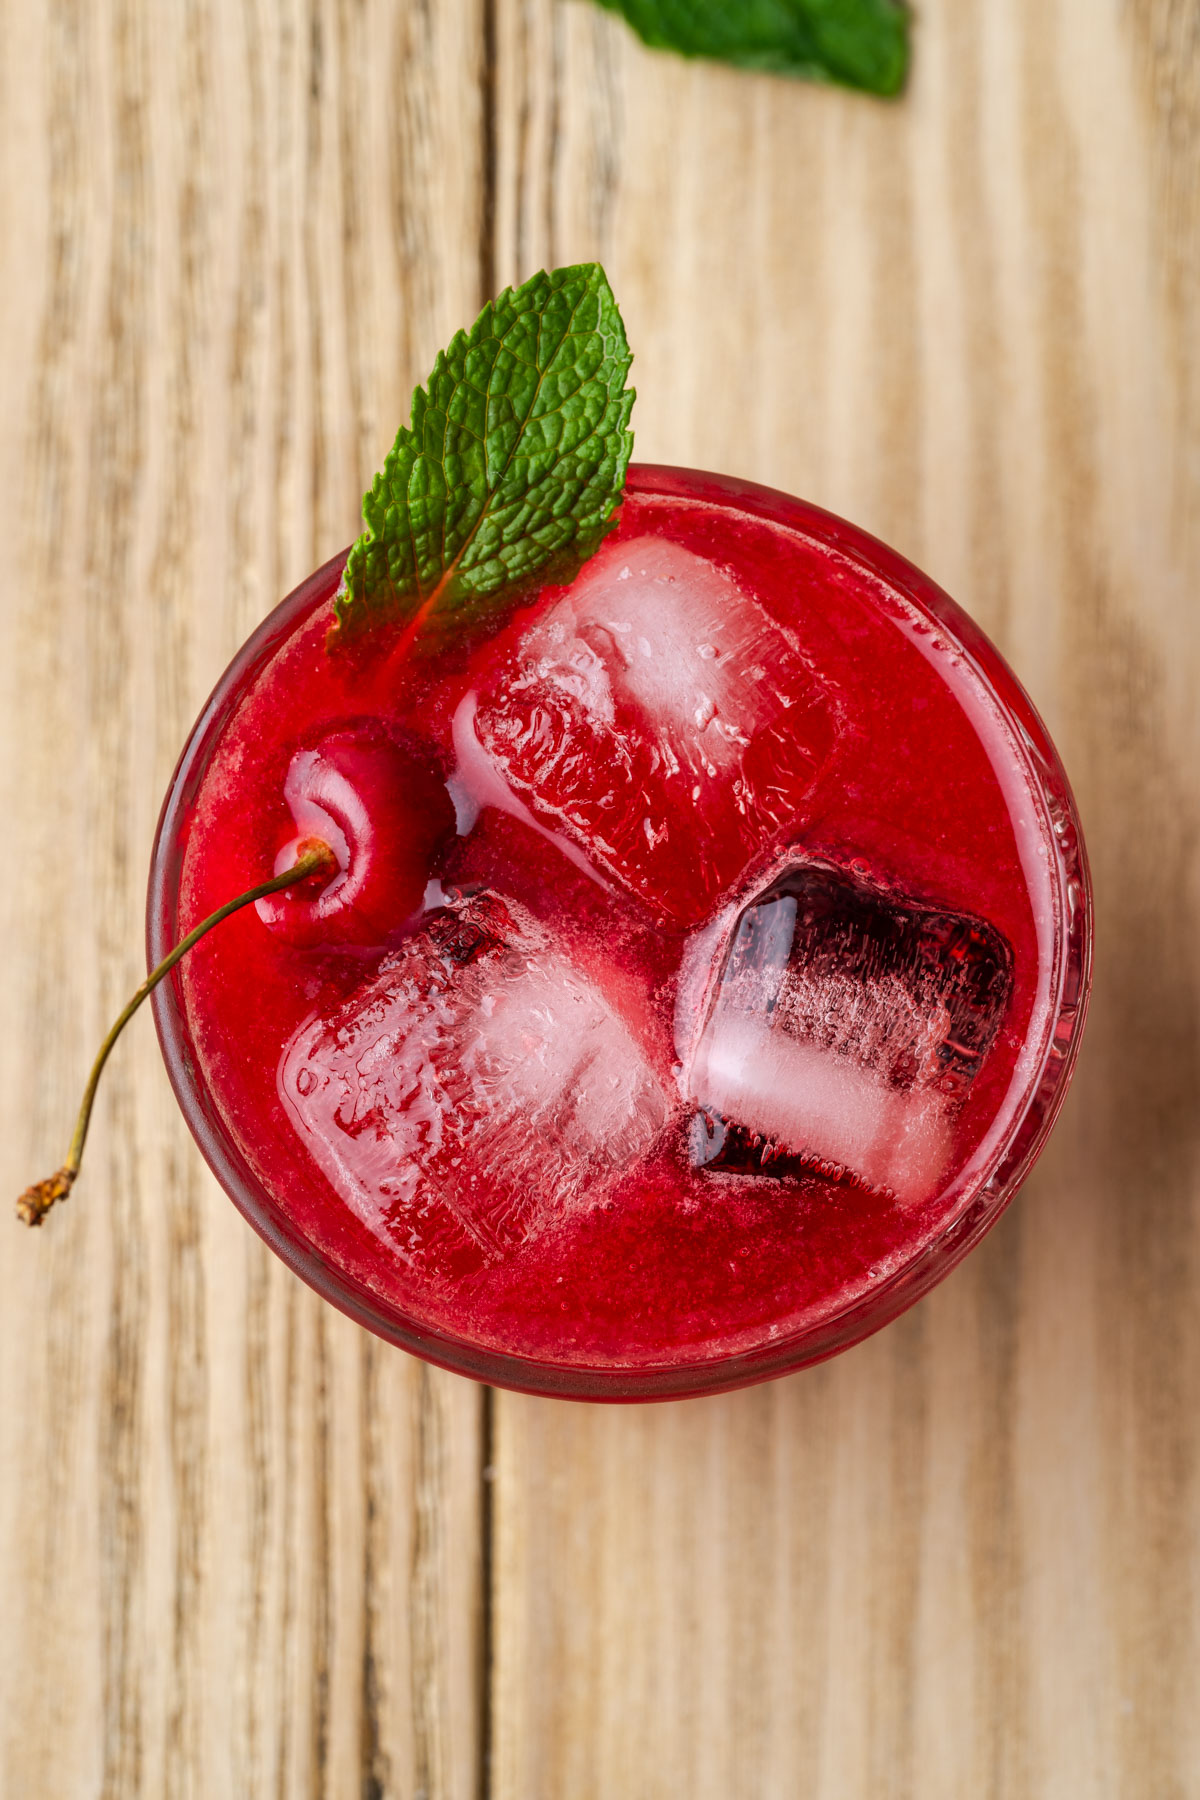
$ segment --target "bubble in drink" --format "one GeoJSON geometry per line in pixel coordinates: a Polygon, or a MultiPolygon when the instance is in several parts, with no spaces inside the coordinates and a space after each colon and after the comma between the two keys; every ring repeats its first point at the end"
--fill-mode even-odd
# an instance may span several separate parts
{"type": "Polygon", "coordinates": [[[591,862],[634,893],[658,918],[688,925],[704,917],[756,850],[782,827],[793,823],[834,739],[834,706],[794,634],[779,624],[725,570],[665,538],[642,537],[602,549],[559,602],[541,616],[519,643],[516,669],[507,669],[480,694],[473,729],[492,762],[536,821],[578,845],[591,862]]]}
{"type": "Polygon", "coordinates": [[[786,1175],[811,1170],[846,1176],[908,1204],[927,1196],[944,1171],[953,1147],[953,1122],[999,1026],[1011,987],[1011,953],[997,932],[982,920],[893,898],[837,869],[811,864],[791,869],[767,888],[738,917],[687,1076],[688,1091],[697,1105],[691,1133],[692,1161],[701,1168],[786,1175]]]}
{"type": "Polygon", "coordinates": [[[368,1226],[428,1272],[461,1274],[507,1255],[584,1207],[598,1204],[625,1170],[645,1154],[667,1118],[667,1103],[657,1079],[621,1016],[521,906],[482,892],[439,907],[416,934],[333,1014],[306,1022],[287,1050],[279,1072],[280,1098],[318,1165],[368,1226]]]}

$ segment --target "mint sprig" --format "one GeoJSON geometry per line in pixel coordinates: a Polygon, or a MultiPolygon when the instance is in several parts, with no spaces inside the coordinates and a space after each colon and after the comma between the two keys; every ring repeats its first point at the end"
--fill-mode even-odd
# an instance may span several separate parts
{"type": "Polygon", "coordinates": [[[908,68],[908,12],[900,0],[599,0],[600,4],[623,15],[648,45],[686,55],[722,60],[747,69],[837,83],[890,98],[902,89],[908,68]]]}
{"type": "Polygon", "coordinates": [[[635,393],[625,385],[631,359],[616,301],[600,265],[583,264],[540,273],[486,305],[469,332],[460,331],[437,359],[427,385],[414,391],[411,423],[402,429],[362,505],[366,529],[351,549],[337,596],[331,645],[348,642],[379,626],[401,623],[435,641],[447,631],[498,624],[515,602],[536,586],[570,580],[612,527],[633,443],[627,426],[635,393]]]}

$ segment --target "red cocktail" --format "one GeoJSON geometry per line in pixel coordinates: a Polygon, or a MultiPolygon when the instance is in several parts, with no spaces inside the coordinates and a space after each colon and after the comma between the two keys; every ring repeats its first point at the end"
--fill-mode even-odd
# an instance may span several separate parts
{"type": "Polygon", "coordinates": [[[1077,820],[1061,766],[1029,702],[995,651],[950,600],[901,558],[844,522],[782,495],[717,476],[633,468],[618,528],[568,589],[546,590],[488,641],[385,661],[325,649],[339,558],[280,605],[231,666],[188,742],[164,806],[150,880],[151,961],[224,899],[259,880],[309,830],[334,844],[340,874],[317,899],[296,889],[237,915],[197,946],[154,999],[175,1090],[209,1162],[240,1209],[296,1270],[348,1313],[392,1341],[461,1372],[532,1391],[602,1399],[673,1397],[752,1382],[832,1354],[892,1318],[949,1269],[999,1214],[1037,1154],[1063,1095],[1087,1001],[1091,906],[1077,820]]]}

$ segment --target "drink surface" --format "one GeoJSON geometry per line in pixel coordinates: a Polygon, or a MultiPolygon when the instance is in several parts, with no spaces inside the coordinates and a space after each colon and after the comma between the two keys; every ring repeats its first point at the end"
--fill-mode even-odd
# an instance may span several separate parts
{"type": "Polygon", "coordinates": [[[607,1371],[716,1363],[820,1331],[923,1255],[970,1202],[1030,1107],[1061,1000],[1064,882],[1043,790],[1014,720],[955,633],[882,573],[871,540],[797,506],[789,524],[740,506],[733,491],[634,470],[619,526],[569,590],[546,591],[488,642],[390,662],[370,649],[332,657],[324,647],[336,569],[227,711],[178,834],[180,931],[270,868],[298,824],[288,785],[356,730],[408,761],[416,805],[454,804],[454,828],[430,832],[424,909],[384,946],[294,942],[248,909],[204,940],[180,968],[176,990],[207,1101],[289,1232],[385,1313],[454,1340],[539,1364],[607,1371]]]}

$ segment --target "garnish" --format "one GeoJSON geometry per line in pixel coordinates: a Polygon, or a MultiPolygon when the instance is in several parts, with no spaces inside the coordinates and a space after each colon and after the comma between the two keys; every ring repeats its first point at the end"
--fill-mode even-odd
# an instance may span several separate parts
{"type": "Polygon", "coordinates": [[[67,1198],[78,1174],[99,1080],[107,1059],[126,1024],[162,979],[206,933],[236,911],[257,900],[309,879],[329,878],[337,869],[337,859],[328,845],[314,838],[297,845],[297,860],[290,868],[219,907],[180,941],[148,976],[115,1020],[99,1050],[87,1082],[67,1160],[56,1173],[26,1190],[17,1201],[17,1217],[30,1226],[40,1226],[53,1204],[67,1198]]]}
{"type": "Polygon", "coordinates": [[[381,626],[401,624],[402,644],[438,642],[448,632],[495,627],[533,587],[570,581],[613,525],[633,444],[628,422],[634,395],[625,385],[631,358],[616,302],[600,265],[582,264],[539,273],[487,304],[469,331],[460,331],[438,357],[426,386],[414,391],[411,423],[402,429],[362,504],[366,529],[350,550],[337,598],[331,648],[381,626]]]}
{"type": "Polygon", "coordinates": [[[599,4],[622,15],[649,46],[722,61],[747,69],[840,84],[890,98],[903,88],[908,66],[908,11],[898,0],[598,0],[599,4]]]}
{"type": "MultiPolygon", "coordinates": [[[[570,581],[614,524],[633,442],[627,427],[634,394],[625,385],[631,358],[615,299],[599,265],[585,264],[543,272],[486,305],[470,331],[458,333],[437,359],[426,387],[414,392],[411,425],[402,430],[364,502],[365,531],[350,552],[335,604],[334,646],[385,625],[402,625],[399,649],[498,624],[533,587],[570,581]]],[[[121,1031],[149,994],[203,936],[235,911],[302,882],[327,883],[339,868],[335,852],[318,837],[297,841],[292,866],[221,906],[183,938],[149,975],[110,1028],[92,1067],[66,1162],[55,1174],[26,1190],[17,1203],[18,1218],[34,1227],[70,1192],[77,1177],[100,1076],[121,1031]]]]}

